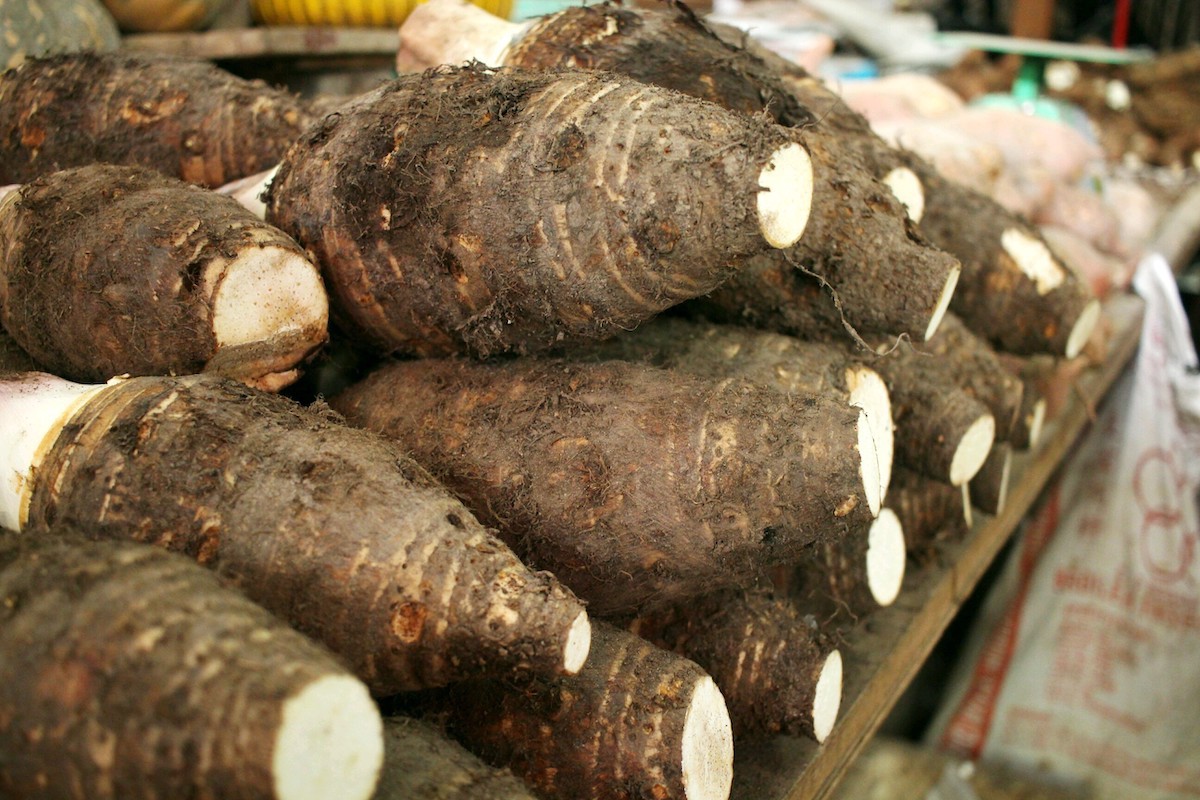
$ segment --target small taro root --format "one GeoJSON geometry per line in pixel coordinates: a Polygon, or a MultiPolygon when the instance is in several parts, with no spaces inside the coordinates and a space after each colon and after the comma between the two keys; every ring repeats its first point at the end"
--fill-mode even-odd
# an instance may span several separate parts
{"type": "Polygon", "coordinates": [[[702,598],[671,609],[639,617],[629,626],[636,634],[696,662],[710,674],[726,700],[736,739],[744,739],[776,734],[803,735],[822,743],[831,731],[838,715],[842,693],[843,666],[841,653],[817,628],[816,621],[785,599],[775,599],[753,593],[726,592],[702,598]]]}
{"type": "Polygon", "coordinates": [[[511,767],[542,797],[558,800],[724,800],[729,796],[733,767],[733,744],[730,718],[720,690],[698,664],[622,630],[598,622],[589,661],[577,676],[552,680],[536,680],[523,684],[487,682],[465,684],[445,690],[443,708],[451,733],[490,763],[511,767]]]}
{"type": "Polygon", "coordinates": [[[626,613],[754,581],[765,565],[789,562],[808,543],[867,527],[873,517],[866,493],[879,491],[879,477],[859,447],[870,427],[862,412],[838,399],[790,396],[743,380],[705,378],[619,361],[588,363],[534,358],[487,364],[450,359],[397,362],[385,366],[332,400],[348,421],[391,437],[459,496],[531,565],[551,570],[598,614],[626,613]]]}
{"type": "Polygon", "coordinates": [[[633,326],[670,306],[710,290],[735,271],[741,258],[795,242],[805,228],[812,191],[811,162],[795,131],[614,74],[571,71],[486,70],[474,65],[404,76],[328,115],[290,150],[268,190],[267,216],[317,256],[341,323],[378,349],[425,356],[539,351],[568,340],[602,338],[633,326]]]}
{"type": "Polygon", "coordinates": [[[209,800],[368,800],[376,783],[383,749],[379,714],[366,688],[331,655],[184,557],[132,542],[94,542],[54,529],[32,535],[0,534],[0,724],[0,792],[4,797],[117,800],[139,797],[188,797],[209,800]]]}
{"type": "Polygon", "coordinates": [[[294,241],[229,199],[144,168],[92,165],[49,174],[0,199],[0,315],[8,332],[45,368],[71,380],[99,382],[117,375],[185,374],[206,371],[233,377],[263,389],[277,390],[298,378],[298,364],[326,340],[328,302],[318,270],[294,241]]]}
{"type": "Polygon", "coordinates": [[[580,603],[550,575],[533,573],[434,480],[392,444],[280,397],[212,377],[135,378],[105,386],[76,385],[39,372],[0,382],[1,469],[14,480],[0,484],[0,526],[33,531],[55,524],[71,525],[93,538],[134,539],[185,553],[216,572],[261,605],[332,649],[378,695],[436,686],[473,676],[519,672],[572,673],[586,660],[591,627],[580,603]]]}

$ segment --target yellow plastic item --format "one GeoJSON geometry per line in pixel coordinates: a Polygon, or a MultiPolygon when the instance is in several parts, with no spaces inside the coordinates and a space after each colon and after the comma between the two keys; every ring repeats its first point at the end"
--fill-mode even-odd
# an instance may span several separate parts
{"type": "MultiPolygon", "coordinates": [[[[258,19],[264,24],[273,25],[371,27],[398,27],[415,7],[426,0],[252,0],[252,7],[258,19]]],[[[512,12],[514,0],[471,0],[478,6],[499,17],[507,19],[512,12]]]]}

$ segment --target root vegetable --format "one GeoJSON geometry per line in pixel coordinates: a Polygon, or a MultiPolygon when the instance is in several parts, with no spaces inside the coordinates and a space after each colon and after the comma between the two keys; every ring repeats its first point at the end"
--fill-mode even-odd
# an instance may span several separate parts
{"type": "Polygon", "coordinates": [[[271,798],[282,800],[368,799],[375,785],[383,750],[379,714],[366,689],[329,654],[185,558],[128,542],[92,542],[47,530],[34,537],[0,537],[0,655],[0,792],[6,797],[111,800],[136,797],[271,798]]]}
{"type": "Polygon", "coordinates": [[[384,720],[384,751],[383,768],[373,800],[536,800],[526,785],[508,770],[491,767],[469,752],[430,723],[407,717],[391,717],[384,720]]]}
{"type": "Polygon", "coordinates": [[[896,513],[885,507],[868,531],[858,532],[837,541],[816,544],[797,561],[790,577],[789,593],[799,608],[824,620],[836,619],[854,622],[878,609],[891,605],[899,595],[906,568],[906,544],[904,531],[896,513]]]}
{"type": "Polygon", "coordinates": [[[282,398],[209,377],[137,378],[106,386],[81,386],[41,374],[0,384],[0,440],[14,442],[1,465],[16,484],[0,484],[0,526],[34,530],[52,524],[70,524],[97,538],[136,539],[188,554],[309,635],[331,647],[378,694],[435,686],[476,675],[529,671],[554,674],[577,671],[586,655],[590,627],[579,602],[549,576],[532,573],[458,502],[390,442],[344,426],[282,398]]]}
{"type": "Polygon", "coordinates": [[[630,626],[634,632],[693,661],[710,674],[725,698],[736,740],[772,734],[804,735],[821,743],[830,734],[838,716],[842,692],[842,654],[818,629],[816,623],[787,601],[752,593],[719,593],[661,613],[638,617],[630,626]]]}
{"type": "MultiPolygon", "coordinates": [[[[872,175],[885,178],[929,242],[956,257],[962,264],[957,289],[943,296],[972,329],[1000,349],[1024,354],[1044,352],[1075,357],[1082,349],[1099,319],[1100,307],[1084,282],[1053,256],[1034,227],[986,196],[948,180],[916,155],[892,148],[871,130],[869,124],[822,83],[797,66],[756,46],[752,51],[774,69],[797,99],[818,116],[831,139],[855,155],[872,175]],[[915,190],[911,197],[904,195],[905,185],[915,190]]],[[[716,27],[722,37],[753,46],[739,30],[716,27]]]]}
{"type": "Polygon", "coordinates": [[[1001,513],[1005,507],[1012,464],[1012,446],[1007,442],[997,442],[978,473],[969,483],[969,493],[972,504],[986,513],[995,515],[1001,513]]]}
{"type": "Polygon", "coordinates": [[[991,199],[939,177],[931,170],[920,174],[927,191],[926,212],[920,228],[935,244],[957,255],[963,264],[963,275],[950,307],[977,333],[992,342],[997,348],[1020,354],[1044,352],[1073,358],[1082,350],[1100,318],[1100,305],[1083,279],[1055,257],[1035,228],[1006,212],[991,199]]]}
{"type": "Polygon", "coordinates": [[[677,318],[661,318],[586,350],[587,357],[633,361],[716,379],[738,378],[769,386],[799,399],[805,396],[835,397],[865,413],[868,425],[858,446],[864,457],[864,486],[872,514],[877,514],[886,495],[892,467],[894,430],[889,393],[881,376],[860,360],[848,355],[846,348],[753,329],[699,323],[677,318]],[[879,490],[874,492],[866,481],[867,471],[878,473],[879,490]],[[868,470],[872,455],[876,464],[868,470]]]}
{"type": "Polygon", "coordinates": [[[730,720],[723,697],[711,678],[693,662],[605,624],[596,624],[591,658],[578,675],[551,681],[537,680],[525,685],[465,684],[448,692],[445,710],[453,734],[491,763],[509,766],[542,797],[566,800],[638,800],[649,797],[665,800],[726,800],[732,782],[733,746],[730,720]]]}
{"type": "Polygon", "coordinates": [[[961,388],[953,365],[931,355],[900,345],[888,355],[871,362],[888,385],[896,426],[896,461],[938,479],[960,487],[976,474],[986,458],[995,439],[996,421],[985,406],[961,388]]]}
{"type": "Polygon", "coordinates": [[[906,468],[898,468],[895,474],[893,490],[888,502],[903,527],[908,554],[919,562],[926,563],[933,557],[935,542],[943,538],[958,538],[970,528],[973,522],[965,496],[965,487],[954,487],[943,481],[938,481],[906,468]]]}
{"type": "Polygon", "coordinates": [[[929,343],[920,348],[920,352],[939,360],[954,375],[955,383],[989,410],[995,422],[995,439],[1008,440],[1020,413],[1024,392],[1024,384],[1009,372],[989,345],[973,333],[957,315],[948,313],[938,333],[929,343]]]}
{"type": "Polygon", "coordinates": [[[667,307],[710,290],[729,275],[740,258],[793,243],[805,228],[812,189],[811,163],[795,132],[677,94],[604,73],[493,71],[470,67],[402,77],[326,118],[291,149],[269,189],[268,217],[317,255],[344,320],[357,334],[384,350],[430,355],[541,351],[565,339],[600,338],[631,327],[667,307]]]}
{"type": "Polygon", "coordinates": [[[401,35],[407,66],[430,66],[470,55],[517,67],[543,69],[573,67],[608,70],[711,101],[743,114],[768,115],[783,125],[803,130],[803,140],[811,155],[814,182],[811,213],[804,236],[788,251],[767,256],[790,281],[820,283],[791,266],[794,261],[827,282],[841,303],[837,310],[818,289],[816,297],[835,317],[867,332],[908,333],[922,340],[933,333],[954,287],[959,268],[954,258],[932,248],[906,223],[904,210],[889,190],[820,123],[787,90],[766,65],[737,46],[721,41],[681,3],[661,12],[604,4],[566,9],[542,19],[520,33],[515,25],[503,33],[494,24],[476,26],[470,21],[481,13],[460,0],[433,0],[409,15],[401,35]],[[463,38],[464,31],[477,33],[483,39],[470,45],[463,38]]]}
{"type": "Polygon", "coordinates": [[[190,182],[213,188],[267,169],[279,161],[287,148],[313,120],[296,97],[258,82],[239,79],[205,62],[115,54],[84,53],[29,61],[0,76],[0,183],[24,183],[51,172],[97,162],[148,167],[190,182]]]}
{"type": "Polygon", "coordinates": [[[7,333],[4,329],[0,327],[0,377],[9,373],[17,373],[38,370],[37,365],[32,359],[7,333]]]}
{"type": "Polygon", "coordinates": [[[258,220],[234,201],[144,168],[92,165],[46,175],[0,200],[0,309],[6,329],[42,366],[66,378],[97,382],[119,375],[182,374],[209,371],[275,390],[297,378],[297,365],[326,340],[328,303],[318,270],[290,237],[258,220]]]}
{"type": "Polygon", "coordinates": [[[599,614],[620,614],[688,599],[724,586],[752,583],[764,564],[787,562],[811,542],[867,526],[872,516],[865,490],[879,485],[859,447],[869,426],[863,413],[836,400],[814,398],[801,401],[747,381],[706,379],[624,362],[580,363],[532,359],[484,364],[451,359],[388,364],[332,401],[351,423],[391,436],[466,502],[485,524],[493,525],[530,565],[552,570],[599,614]]]}

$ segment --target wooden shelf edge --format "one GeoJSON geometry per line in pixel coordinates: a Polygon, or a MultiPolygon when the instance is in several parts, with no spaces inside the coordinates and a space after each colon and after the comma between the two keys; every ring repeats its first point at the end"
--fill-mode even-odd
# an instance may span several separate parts
{"type": "Polygon", "coordinates": [[[1094,416],[1095,406],[1102,400],[1136,352],[1141,327],[1142,301],[1133,295],[1117,295],[1105,302],[1104,315],[1114,328],[1105,361],[1081,374],[1075,395],[1047,429],[1038,448],[1015,459],[1007,506],[998,517],[978,517],[972,530],[962,540],[947,547],[939,563],[908,575],[898,603],[873,615],[848,634],[845,647],[847,672],[841,718],[822,747],[801,739],[783,737],[739,747],[735,769],[733,800],[817,800],[830,794],[869,738],[874,734],[911,681],[958,610],[1027,513],[1094,416]]]}

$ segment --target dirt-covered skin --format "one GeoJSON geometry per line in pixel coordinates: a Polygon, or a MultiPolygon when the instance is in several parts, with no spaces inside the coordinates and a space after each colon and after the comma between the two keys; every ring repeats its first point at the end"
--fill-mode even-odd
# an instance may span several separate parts
{"type": "Polygon", "coordinates": [[[816,684],[833,643],[818,631],[815,620],[788,601],[753,592],[721,592],[654,614],[637,617],[629,629],[666,649],[679,653],[704,668],[713,678],[726,700],[735,736],[740,740],[778,734],[814,736],[813,707],[816,684]]]}
{"type": "Polygon", "coordinates": [[[978,336],[955,314],[947,314],[938,332],[931,340],[920,347],[920,351],[951,365],[958,386],[989,409],[995,420],[997,441],[1009,439],[1021,411],[1024,389],[1022,381],[1005,368],[990,345],[978,336]]]}
{"type": "Polygon", "coordinates": [[[1,326],[0,329],[0,376],[15,373],[37,370],[38,366],[33,360],[1,326]]]}
{"type": "Polygon", "coordinates": [[[782,125],[801,129],[813,163],[815,189],[809,223],[801,240],[793,248],[758,256],[758,270],[740,271],[708,299],[725,312],[724,320],[750,322],[779,332],[802,335],[812,331],[841,332],[843,318],[862,333],[909,334],[921,341],[938,305],[949,274],[958,268],[956,258],[931,246],[908,220],[904,209],[869,161],[822,118],[821,112],[793,94],[770,65],[738,45],[718,38],[681,3],[664,10],[635,9],[605,4],[568,9],[542,19],[504,53],[505,64],[543,68],[563,66],[610,70],[701,98],[743,113],[769,115],[782,125]],[[753,307],[742,301],[746,294],[762,294],[753,307]]]}
{"type": "Polygon", "coordinates": [[[803,107],[766,65],[710,34],[706,26],[683,3],[671,2],[666,12],[604,3],[567,8],[536,21],[502,54],[506,65],[535,69],[556,69],[564,67],[619,72],[644,83],[661,85],[746,114],[767,113],[787,127],[807,127],[816,120],[809,110],[803,107]]]}
{"type": "Polygon", "coordinates": [[[185,558],[129,542],[90,542],[80,537],[47,530],[34,536],[0,533],[0,719],[0,794],[8,798],[68,798],[72,800],[120,800],[185,797],[207,800],[245,800],[275,797],[272,760],[286,700],[310,683],[328,676],[349,676],[334,657],[185,558]]]}
{"type": "Polygon", "coordinates": [[[886,355],[869,361],[870,365],[884,378],[890,395],[895,423],[896,462],[937,479],[949,481],[954,460],[964,436],[981,417],[991,415],[987,407],[959,387],[955,365],[902,343],[886,355]]]}
{"type": "MultiPolygon", "coordinates": [[[[681,762],[685,728],[697,686],[711,680],[698,665],[627,632],[597,622],[589,662],[578,675],[563,679],[515,684],[491,682],[465,684],[448,689],[439,704],[453,735],[490,763],[507,766],[524,779],[540,797],[558,800],[682,800],[687,797],[726,797],[732,770],[732,741],[729,728],[704,733],[717,740],[715,750],[730,757],[724,794],[714,794],[713,787],[688,795],[681,762]]],[[[705,775],[691,775],[692,782],[700,784],[705,775]]]]}
{"type": "Polygon", "coordinates": [[[795,565],[789,578],[788,587],[792,601],[804,612],[824,621],[852,625],[881,607],[869,585],[867,556],[869,541],[868,533],[864,532],[838,541],[814,545],[795,565]]]}
{"type": "Polygon", "coordinates": [[[428,356],[466,352],[477,355],[543,350],[564,340],[601,338],[633,326],[669,306],[710,290],[733,271],[740,258],[768,249],[756,214],[759,178],[775,151],[797,141],[794,131],[657,88],[605,73],[500,71],[471,67],[406,75],[328,116],[291,149],[269,191],[268,217],[318,256],[342,324],[379,349],[428,356]]]}
{"type": "Polygon", "coordinates": [[[586,358],[626,360],[713,377],[737,377],[772,386],[787,393],[835,395],[848,402],[852,390],[847,381],[846,368],[856,363],[844,346],[798,339],[757,329],[704,323],[676,317],[661,317],[641,326],[636,330],[580,351],[586,358]]]}
{"type": "MultiPolygon", "coordinates": [[[[963,268],[950,306],[972,330],[1000,349],[1016,353],[1064,353],[1074,325],[1093,298],[1087,284],[1052,254],[1053,263],[1061,273],[1062,283],[1047,292],[1006,253],[1002,241],[1006,231],[1015,230],[1036,243],[1045,241],[1035,227],[984,195],[945,178],[927,162],[914,154],[891,146],[872,131],[866,119],[852,109],[833,91],[795,64],[754,45],[753,50],[773,68],[793,94],[818,117],[832,139],[855,154],[858,160],[878,178],[901,166],[914,172],[924,190],[924,211],[919,223],[920,233],[935,246],[955,256],[963,268]]],[[[722,28],[722,35],[737,42],[748,43],[744,33],[722,28]]]]}
{"type": "Polygon", "coordinates": [[[1006,502],[1011,467],[1013,446],[1005,440],[994,445],[986,461],[969,485],[969,496],[973,505],[988,514],[996,515],[1002,511],[1006,502]]]}
{"type": "Polygon", "coordinates": [[[41,463],[31,497],[28,526],[33,529],[58,523],[70,524],[100,538],[136,539],[186,553],[303,632],[331,647],[378,694],[435,686],[476,675],[561,671],[568,632],[583,610],[578,601],[549,575],[532,573],[456,500],[393,444],[282,399],[213,377],[194,376],[183,378],[135,378],[104,390],[74,415],[41,463]]]}
{"type": "Polygon", "coordinates": [[[271,168],[314,119],[297,98],[258,81],[242,80],[206,62],[116,53],[108,54],[81,53],[30,60],[0,76],[0,185],[27,182],[42,174],[96,162],[145,166],[192,183],[213,187],[271,168]]]}
{"type": "MultiPolygon", "coordinates": [[[[42,176],[0,201],[0,315],[7,330],[45,369],[72,380],[101,383],[116,375],[192,374],[210,368],[246,380],[291,369],[326,339],[324,317],[294,324],[279,312],[278,340],[242,345],[259,351],[224,349],[214,328],[216,296],[235,258],[266,254],[262,258],[306,258],[299,246],[279,230],[262,222],[231,199],[145,168],[94,164],[42,176]]],[[[313,284],[320,284],[313,267],[313,284]]]]}
{"type": "Polygon", "coordinates": [[[943,481],[935,480],[910,469],[900,468],[895,471],[889,493],[889,505],[901,522],[909,555],[920,563],[928,563],[934,556],[935,542],[945,538],[958,538],[965,534],[967,526],[963,492],[960,487],[954,487],[943,481]]]}
{"type": "Polygon", "coordinates": [[[373,800],[536,800],[530,789],[508,769],[499,769],[484,763],[429,722],[407,717],[390,717],[384,719],[384,764],[373,800]]]}
{"type": "Polygon", "coordinates": [[[1087,282],[1050,252],[1038,229],[1003,209],[989,197],[948,180],[930,168],[920,174],[926,189],[926,210],[920,229],[937,245],[959,256],[964,270],[950,307],[977,333],[999,349],[1020,354],[1048,353],[1073,357],[1076,353],[1068,353],[1068,342],[1082,313],[1095,301],[1087,282]],[[1049,257],[1048,281],[1034,278],[1002,244],[1013,230],[1023,238],[1042,245],[1049,257]]]}
{"type": "Polygon", "coordinates": [[[802,401],[745,381],[707,379],[625,362],[580,363],[532,359],[483,364],[454,359],[399,362],[385,366],[332,401],[348,421],[393,438],[463,499],[485,524],[494,526],[530,565],[551,570],[598,614],[625,613],[706,593],[717,587],[752,583],[764,564],[786,562],[808,543],[869,525],[871,517],[861,475],[857,433],[859,411],[838,400],[805,397],[802,401]]]}

